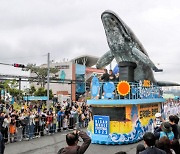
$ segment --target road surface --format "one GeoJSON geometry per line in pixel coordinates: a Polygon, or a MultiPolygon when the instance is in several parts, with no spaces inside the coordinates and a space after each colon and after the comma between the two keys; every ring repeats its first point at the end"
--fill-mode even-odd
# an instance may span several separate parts
{"type": "MultiPolygon", "coordinates": [[[[40,138],[33,139],[29,141],[24,141],[7,144],[5,150],[5,154],[48,154],[56,154],[59,149],[66,146],[65,135],[69,132],[60,132],[62,133],[57,133],[49,136],[45,136],[40,138]]],[[[105,145],[91,144],[85,154],[95,154],[99,153],[104,154],[113,154],[119,151],[126,151],[127,153],[128,154],[135,154],[136,152],[136,147],[138,143],[134,144],[124,145],[105,145]]],[[[78,143],[81,144],[82,144],[82,142],[78,143]]],[[[141,143],[143,143],[142,140],[141,143]]]]}

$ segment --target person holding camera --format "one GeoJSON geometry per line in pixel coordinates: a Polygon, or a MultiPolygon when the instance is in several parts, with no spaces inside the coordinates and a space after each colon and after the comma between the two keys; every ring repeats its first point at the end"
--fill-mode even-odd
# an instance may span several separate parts
{"type": "Polygon", "coordinates": [[[66,135],[66,141],[68,145],[67,147],[63,148],[61,148],[58,152],[58,154],[84,154],[84,153],[87,149],[89,146],[91,142],[91,140],[89,136],[84,132],[83,131],[79,131],[75,130],[75,131],[72,132],[74,133],[70,133],[66,135]],[[80,147],[78,144],[79,138],[80,136],[83,140],[83,143],[80,147]]]}

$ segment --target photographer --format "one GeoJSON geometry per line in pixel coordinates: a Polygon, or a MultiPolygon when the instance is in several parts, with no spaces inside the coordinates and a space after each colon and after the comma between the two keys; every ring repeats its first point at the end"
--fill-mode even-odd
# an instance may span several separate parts
{"type": "Polygon", "coordinates": [[[70,133],[66,135],[66,141],[68,145],[67,147],[63,148],[61,148],[58,152],[58,154],[84,154],[84,153],[89,146],[91,142],[91,140],[89,136],[84,132],[82,131],[78,131],[76,130],[72,133],[70,133]],[[83,140],[83,144],[80,146],[77,145],[79,140],[78,138],[81,137],[83,140]]]}

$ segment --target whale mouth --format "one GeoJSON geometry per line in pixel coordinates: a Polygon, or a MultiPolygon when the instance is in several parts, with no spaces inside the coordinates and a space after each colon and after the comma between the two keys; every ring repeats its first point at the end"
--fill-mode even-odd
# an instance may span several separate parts
{"type": "Polygon", "coordinates": [[[113,33],[118,33],[118,35],[121,35],[124,39],[128,39],[128,40],[130,39],[129,35],[128,30],[127,30],[125,25],[121,19],[119,19],[115,13],[111,11],[106,11],[102,13],[101,17],[106,33],[111,32],[111,33],[115,32],[113,33]]]}

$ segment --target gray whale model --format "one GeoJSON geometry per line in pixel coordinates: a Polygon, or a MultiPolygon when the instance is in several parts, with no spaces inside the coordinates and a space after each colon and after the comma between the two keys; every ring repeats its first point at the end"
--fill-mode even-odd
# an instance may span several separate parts
{"type": "Polygon", "coordinates": [[[134,80],[137,81],[150,80],[151,82],[160,86],[179,86],[180,84],[169,82],[158,82],[154,79],[153,70],[156,72],[161,72],[162,70],[163,69],[158,69],[155,65],[150,59],[146,51],[143,46],[132,31],[115,13],[111,11],[106,11],[102,13],[101,17],[105,31],[107,39],[108,44],[110,49],[110,51],[106,52],[98,61],[96,65],[97,68],[102,68],[111,63],[114,57],[117,63],[125,61],[134,62],[138,65],[137,66],[134,73],[134,80]]]}

